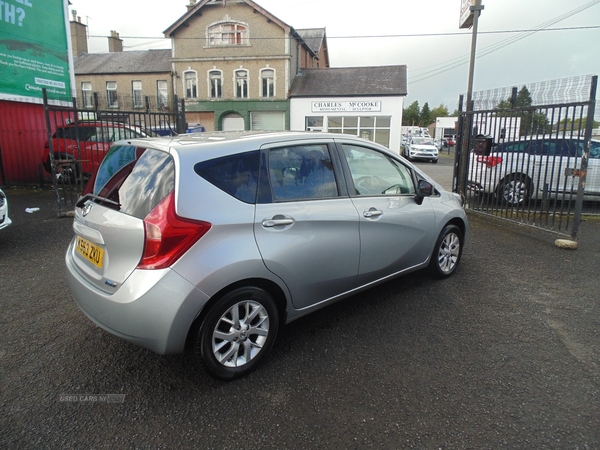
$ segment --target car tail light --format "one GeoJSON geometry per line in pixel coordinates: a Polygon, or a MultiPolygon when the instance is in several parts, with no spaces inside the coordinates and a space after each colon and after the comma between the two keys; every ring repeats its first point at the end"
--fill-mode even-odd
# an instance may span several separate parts
{"type": "Polygon", "coordinates": [[[478,163],[484,164],[491,168],[501,163],[502,162],[502,158],[498,156],[480,156],[476,159],[478,163]]]}
{"type": "Polygon", "coordinates": [[[210,223],[181,218],[175,212],[174,190],[172,191],[144,218],[145,232],[145,241],[143,254],[137,269],[160,269],[168,267],[175,262],[212,227],[210,223]]]}

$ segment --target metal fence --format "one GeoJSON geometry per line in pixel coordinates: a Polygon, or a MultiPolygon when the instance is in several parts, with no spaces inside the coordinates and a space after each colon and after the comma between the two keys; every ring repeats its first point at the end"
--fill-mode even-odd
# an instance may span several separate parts
{"type": "Polygon", "coordinates": [[[597,75],[572,79],[541,83],[523,87],[488,91],[473,95],[473,104],[459,115],[459,131],[455,163],[454,190],[464,197],[466,209],[576,238],[582,214],[600,214],[600,140],[592,139],[596,98],[597,75]]]}
{"type": "Polygon", "coordinates": [[[145,103],[146,107],[130,110],[117,108],[101,109],[98,102],[91,108],[80,109],[75,98],[70,108],[49,105],[44,91],[44,105],[47,136],[47,145],[42,164],[51,177],[56,196],[57,213],[60,217],[72,210],[87,181],[96,170],[109,149],[115,141],[158,135],[173,135],[184,133],[186,128],[184,102],[179,105],[176,97],[169,107],[158,107],[146,98],[145,103]]]}

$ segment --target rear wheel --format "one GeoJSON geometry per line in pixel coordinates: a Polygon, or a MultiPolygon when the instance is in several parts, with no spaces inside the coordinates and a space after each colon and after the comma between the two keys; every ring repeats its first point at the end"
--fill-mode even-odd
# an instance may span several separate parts
{"type": "Polygon", "coordinates": [[[497,198],[504,204],[512,206],[518,206],[524,203],[530,196],[530,186],[531,184],[529,179],[526,175],[520,174],[515,174],[507,177],[501,181],[497,188],[497,198]]]}
{"type": "Polygon", "coordinates": [[[433,276],[437,278],[446,278],[453,274],[457,267],[461,258],[463,243],[463,234],[457,226],[453,225],[447,225],[440,234],[436,242],[429,265],[429,269],[433,276]]]}
{"type": "Polygon", "coordinates": [[[266,291],[255,287],[243,287],[230,292],[217,301],[211,308],[201,325],[198,332],[194,338],[193,350],[196,361],[213,377],[224,380],[232,380],[247,374],[256,368],[270,350],[274,342],[278,331],[279,321],[279,316],[277,308],[273,299],[266,291]]]}

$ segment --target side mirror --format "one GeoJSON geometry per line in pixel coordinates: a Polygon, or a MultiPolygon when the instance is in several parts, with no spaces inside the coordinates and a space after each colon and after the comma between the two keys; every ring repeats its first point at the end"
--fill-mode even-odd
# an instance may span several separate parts
{"type": "Polygon", "coordinates": [[[432,195],[434,189],[432,184],[424,180],[419,180],[417,189],[417,193],[415,199],[416,203],[420,205],[422,204],[424,198],[432,195]]]}

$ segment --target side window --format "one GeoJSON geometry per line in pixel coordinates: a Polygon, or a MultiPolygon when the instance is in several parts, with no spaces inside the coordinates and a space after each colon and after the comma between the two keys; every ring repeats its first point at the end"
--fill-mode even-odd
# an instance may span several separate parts
{"type": "Polygon", "coordinates": [[[273,149],[269,151],[268,169],[274,197],[276,201],[320,199],[325,198],[338,197],[338,191],[331,158],[327,146],[323,145],[297,146],[273,149]]]}
{"type": "Polygon", "coordinates": [[[414,195],[416,191],[409,169],[398,161],[384,154],[369,148],[350,145],[343,145],[344,154],[350,170],[355,189],[355,194],[361,196],[386,195],[414,195]]]}
{"type": "Polygon", "coordinates": [[[218,188],[241,201],[248,203],[255,203],[257,194],[260,151],[253,151],[251,152],[231,155],[202,162],[195,165],[194,169],[197,174],[218,188]]]}
{"type": "Polygon", "coordinates": [[[592,159],[600,159],[600,142],[591,141],[589,158],[592,159]]]}

